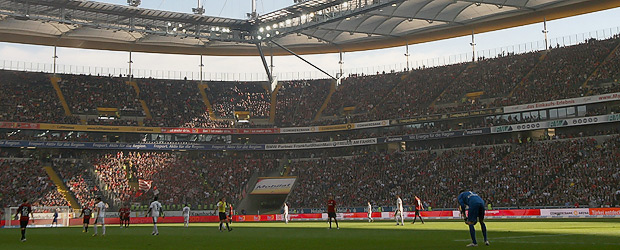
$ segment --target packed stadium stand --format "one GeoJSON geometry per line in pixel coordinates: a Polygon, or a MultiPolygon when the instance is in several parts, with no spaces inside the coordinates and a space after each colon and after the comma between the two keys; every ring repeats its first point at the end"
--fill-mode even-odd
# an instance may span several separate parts
{"type": "Polygon", "coordinates": [[[390,204],[396,195],[401,195],[406,202],[412,202],[414,196],[424,197],[428,205],[436,208],[453,207],[456,201],[454,195],[439,195],[457,193],[461,187],[468,187],[478,191],[493,205],[502,207],[535,206],[543,204],[550,206],[571,206],[576,203],[583,204],[613,205],[617,182],[620,175],[615,158],[619,153],[617,145],[620,141],[615,137],[599,142],[593,138],[573,139],[517,144],[504,144],[478,147],[403,153],[374,154],[346,157],[326,158],[300,161],[290,174],[299,176],[301,180],[289,199],[293,207],[321,207],[329,194],[337,194],[339,200],[347,207],[359,206],[369,201],[374,204],[390,204]]]}
{"type": "Polygon", "coordinates": [[[0,205],[4,208],[21,203],[22,199],[27,199],[31,201],[34,206],[68,206],[69,204],[63,195],[57,189],[43,169],[43,162],[30,158],[13,158],[9,156],[8,159],[4,157],[0,159],[0,180],[3,180],[0,184],[0,189],[2,196],[0,199],[0,205]]]}
{"type": "Polygon", "coordinates": [[[380,72],[376,75],[347,77],[330,96],[331,83],[326,80],[298,81],[282,82],[273,102],[268,86],[260,83],[226,82],[207,82],[206,100],[202,98],[197,81],[137,79],[135,87],[120,78],[111,76],[61,75],[59,84],[64,99],[56,95],[48,74],[2,71],[1,81],[10,91],[4,92],[2,121],[56,123],[73,124],[80,123],[80,118],[89,124],[133,126],[223,128],[234,126],[247,127],[270,127],[321,125],[414,117],[426,115],[478,110],[521,104],[556,100],[612,92],[617,89],[618,47],[620,39],[616,37],[604,40],[589,39],[586,43],[565,47],[555,47],[548,52],[533,52],[522,54],[507,54],[475,62],[393,73],[380,72]],[[235,112],[249,112],[251,123],[235,124],[235,112]],[[97,109],[113,109],[117,119],[98,119],[106,113],[97,109]],[[251,119],[267,119],[274,115],[274,124],[255,124],[251,119]],[[67,102],[71,115],[66,115],[62,108],[63,99],[67,102]],[[271,114],[271,105],[276,105],[275,112],[271,114]],[[213,108],[210,112],[205,100],[213,108]]]}
{"type": "Polygon", "coordinates": [[[0,80],[4,89],[0,94],[0,99],[2,106],[0,113],[2,121],[40,122],[73,124],[80,121],[72,117],[66,116],[59,100],[49,80],[49,75],[40,73],[28,73],[0,70],[0,80]]]}
{"type": "Polygon", "coordinates": [[[281,126],[301,126],[314,119],[322,106],[329,93],[331,84],[329,80],[320,80],[316,81],[294,81],[282,83],[281,87],[277,93],[277,98],[275,123],[281,126]]]}

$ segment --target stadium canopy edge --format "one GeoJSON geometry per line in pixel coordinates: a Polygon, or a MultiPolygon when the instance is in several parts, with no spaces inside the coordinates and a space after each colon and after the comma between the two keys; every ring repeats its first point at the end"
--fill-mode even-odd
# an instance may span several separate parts
{"type": "MultiPolygon", "coordinates": [[[[468,35],[473,31],[477,34],[542,22],[545,17],[548,21],[620,7],[620,0],[597,0],[593,1],[579,0],[568,0],[553,3],[535,10],[517,11],[485,17],[465,24],[450,25],[438,27],[432,27],[401,36],[389,36],[339,43],[316,42],[318,43],[295,42],[284,45],[299,55],[362,51],[380,49],[435,41],[468,35]]],[[[226,56],[258,56],[259,54],[254,44],[248,44],[229,42],[222,43],[211,46],[206,45],[200,46],[185,44],[160,42],[152,43],[140,43],[109,39],[105,37],[96,38],[72,35],[50,35],[21,30],[16,27],[6,27],[1,24],[9,19],[0,17],[0,42],[6,42],[39,45],[115,51],[125,51],[172,54],[226,56]]],[[[269,51],[274,55],[289,55],[286,51],[274,46],[269,51]]],[[[466,2],[475,2],[462,0],[466,2]]]]}

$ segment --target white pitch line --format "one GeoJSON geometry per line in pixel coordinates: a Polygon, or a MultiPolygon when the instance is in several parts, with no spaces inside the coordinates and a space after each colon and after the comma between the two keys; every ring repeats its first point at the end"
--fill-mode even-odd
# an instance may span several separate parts
{"type": "MultiPolygon", "coordinates": [[[[529,238],[533,238],[546,237],[565,236],[570,235],[568,234],[550,234],[548,235],[535,235],[521,236],[503,237],[495,237],[491,238],[492,240],[503,239],[512,239],[529,238]]],[[[466,239],[468,240],[453,240],[456,241],[471,241],[471,239],[466,239]]]]}

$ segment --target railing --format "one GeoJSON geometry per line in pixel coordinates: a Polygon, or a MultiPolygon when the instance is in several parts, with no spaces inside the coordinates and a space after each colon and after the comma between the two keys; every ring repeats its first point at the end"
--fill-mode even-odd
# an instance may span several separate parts
{"type": "MultiPolygon", "coordinates": [[[[620,27],[615,27],[578,34],[549,39],[549,45],[555,48],[559,46],[563,47],[583,43],[590,39],[604,40],[620,34],[620,27]]],[[[545,40],[534,41],[491,49],[476,51],[476,58],[494,58],[512,53],[519,54],[546,50],[545,40]]],[[[129,72],[128,68],[121,67],[117,68],[56,64],[56,73],[65,74],[78,74],[112,76],[127,76],[129,72]]],[[[199,80],[201,72],[193,71],[183,71],[140,69],[132,69],[134,78],[180,79],[199,80]]],[[[202,79],[206,81],[266,81],[267,77],[264,72],[202,72],[202,79]]],[[[472,52],[460,54],[410,61],[410,68],[415,69],[442,66],[472,61],[472,52]]],[[[0,60],[0,69],[10,70],[53,73],[55,68],[52,63],[24,62],[20,61],[0,60]]],[[[385,72],[401,72],[406,70],[407,64],[403,57],[403,62],[394,64],[344,69],[344,75],[373,75],[385,72]]],[[[280,81],[311,79],[324,79],[329,77],[318,71],[300,71],[298,72],[277,72],[273,75],[280,81]]],[[[339,69],[325,70],[332,75],[338,75],[339,69]]]]}

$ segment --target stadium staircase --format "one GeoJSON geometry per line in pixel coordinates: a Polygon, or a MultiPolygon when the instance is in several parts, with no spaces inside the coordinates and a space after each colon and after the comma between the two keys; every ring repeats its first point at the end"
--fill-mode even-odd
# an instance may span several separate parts
{"type": "Polygon", "coordinates": [[[529,78],[529,77],[538,66],[543,62],[546,57],[547,53],[545,52],[543,52],[538,61],[530,70],[521,80],[511,91],[508,95],[507,97],[509,98],[513,96],[515,91],[520,88],[525,84],[525,80],[529,78]]]}
{"type": "Polygon", "coordinates": [[[58,97],[64,110],[66,116],[72,116],[72,114],[67,103],[65,98],[58,84],[58,82],[62,79],[59,77],[55,76],[51,76],[50,79],[50,81],[52,85],[55,90],[58,97]]]}
{"type": "MultiPolygon", "coordinates": [[[[151,119],[152,119],[152,114],[151,116],[150,110],[147,105],[145,101],[141,98],[140,97],[140,91],[139,87],[135,81],[126,81],[125,83],[133,87],[139,99],[139,101],[144,112],[145,112],[146,118],[151,119]]],[[[138,125],[143,126],[143,121],[139,121],[140,124],[138,125]]]]}
{"type": "Polygon", "coordinates": [[[48,175],[50,179],[56,186],[58,190],[65,198],[73,209],[80,209],[80,206],[76,199],[73,196],[67,187],[62,180],[51,166],[44,166],[43,168],[48,175]]]}
{"type": "MultiPolygon", "coordinates": [[[[595,70],[589,76],[584,82],[581,87],[582,88],[586,88],[589,82],[593,77],[597,75],[599,70],[605,63],[606,62],[610,60],[619,49],[620,47],[620,41],[615,47],[605,58],[602,62],[598,64],[595,70]]],[[[589,90],[587,95],[591,94],[591,90],[589,90]]]]}
{"type": "Polygon", "coordinates": [[[439,100],[440,100],[443,95],[445,95],[452,85],[456,84],[458,79],[463,75],[463,73],[467,71],[467,70],[476,66],[476,63],[469,63],[467,67],[460,72],[454,79],[451,83],[449,83],[445,89],[433,100],[429,106],[430,107],[434,107],[439,100]]]}
{"type": "Polygon", "coordinates": [[[323,111],[325,110],[333,95],[336,90],[336,86],[337,82],[336,81],[332,81],[331,83],[330,90],[322,105],[316,114],[314,119],[313,120],[313,121],[317,121],[321,116],[323,111]]]}
{"type": "Polygon", "coordinates": [[[207,108],[208,113],[210,118],[213,119],[215,119],[215,115],[207,95],[205,91],[205,89],[207,89],[209,88],[207,84],[205,83],[199,83],[198,85],[199,91],[201,95],[203,101],[207,108]]]}
{"type": "Polygon", "coordinates": [[[404,82],[410,76],[410,72],[409,74],[402,75],[399,83],[394,85],[394,86],[388,93],[388,94],[383,97],[383,98],[368,112],[372,114],[372,113],[376,112],[377,107],[381,106],[383,103],[391,97],[398,87],[404,84],[409,84],[404,82]]]}
{"type": "Polygon", "coordinates": [[[269,122],[273,124],[275,121],[276,110],[277,100],[277,95],[282,86],[282,82],[278,82],[274,90],[272,91],[271,96],[271,102],[269,118],[269,122]]]}

